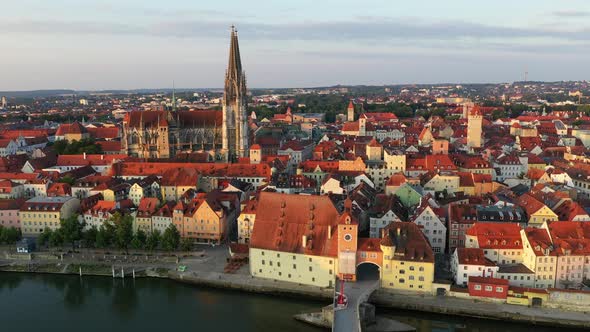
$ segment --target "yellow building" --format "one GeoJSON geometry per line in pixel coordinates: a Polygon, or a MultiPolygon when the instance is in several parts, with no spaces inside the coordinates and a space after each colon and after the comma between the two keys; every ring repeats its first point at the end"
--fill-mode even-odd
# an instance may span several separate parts
{"type": "Polygon", "coordinates": [[[410,222],[397,222],[391,224],[385,228],[385,235],[381,242],[381,250],[383,253],[383,267],[381,275],[381,287],[399,290],[403,290],[425,292],[431,292],[434,279],[434,254],[427,240],[417,225],[410,222]]]}
{"type": "Polygon", "coordinates": [[[198,170],[191,168],[175,168],[167,170],[163,173],[160,187],[161,187],[163,201],[178,201],[184,193],[191,189],[195,189],[196,190],[199,179],[198,170]]]}
{"type": "Polygon", "coordinates": [[[338,163],[338,170],[341,171],[365,171],[366,167],[367,167],[365,163],[362,159],[361,157],[358,157],[354,160],[339,160],[338,163]]]}
{"type": "Polygon", "coordinates": [[[387,169],[392,171],[394,173],[405,173],[406,169],[406,156],[404,152],[400,150],[390,150],[386,149],[384,152],[384,160],[386,164],[387,169]]]}
{"type": "Polygon", "coordinates": [[[368,160],[373,161],[378,161],[383,160],[383,146],[377,142],[378,141],[374,138],[367,144],[366,149],[366,153],[368,160]]]}
{"type": "Polygon", "coordinates": [[[291,195],[267,192],[261,192],[250,244],[250,274],[255,277],[266,278],[322,287],[330,287],[334,285],[338,262],[337,255],[338,249],[337,234],[337,226],[340,216],[338,211],[328,196],[291,195]]]}
{"type": "Polygon", "coordinates": [[[470,148],[480,148],[482,145],[482,126],[483,116],[478,106],[474,106],[474,107],[470,109],[468,114],[467,135],[467,146],[470,148]]]}
{"type": "Polygon", "coordinates": [[[558,216],[551,209],[541,202],[532,196],[528,194],[523,194],[516,199],[515,203],[521,206],[526,212],[529,219],[529,225],[534,226],[539,226],[546,222],[553,221],[558,221],[558,216]]]}
{"type": "Polygon", "coordinates": [[[523,245],[523,265],[535,273],[534,287],[545,289],[555,287],[556,274],[557,270],[557,257],[556,253],[553,249],[553,244],[545,223],[541,228],[529,227],[520,231],[523,245]]]}
{"type": "Polygon", "coordinates": [[[21,222],[21,229],[24,235],[37,235],[43,232],[46,227],[54,231],[60,227],[60,220],[68,218],[77,212],[80,206],[80,201],[76,198],[61,196],[57,197],[36,197],[29,200],[21,207],[19,215],[21,222]]]}
{"type": "Polygon", "coordinates": [[[258,203],[257,199],[252,199],[248,201],[238,217],[237,221],[238,229],[238,243],[248,244],[250,241],[256,217],[256,208],[258,203]]]}
{"type": "Polygon", "coordinates": [[[459,191],[460,183],[460,178],[456,173],[442,172],[437,174],[435,173],[427,173],[423,175],[421,179],[421,183],[425,191],[428,192],[436,193],[445,191],[449,194],[453,194],[459,191]]]}
{"type": "Polygon", "coordinates": [[[153,231],[152,222],[152,215],[158,210],[159,202],[158,198],[143,197],[140,201],[138,208],[137,213],[134,220],[134,231],[142,230],[147,233],[151,233],[153,231]]]}
{"type": "Polygon", "coordinates": [[[225,238],[227,229],[227,210],[213,197],[209,194],[199,193],[198,196],[187,204],[180,202],[174,207],[173,214],[173,222],[183,238],[191,239],[197,242],[206,243],[219,243],[225,238]]]}
{"type": "Polygon", "coordinates": [[[79,141],[90,137],[88,132],[85,127],[80,124],[77,120],[76,122],[68,124],[61,124],[58,128],[55,135],[55,140],[65,140],[69,142],[75,141],[79,141]]]}

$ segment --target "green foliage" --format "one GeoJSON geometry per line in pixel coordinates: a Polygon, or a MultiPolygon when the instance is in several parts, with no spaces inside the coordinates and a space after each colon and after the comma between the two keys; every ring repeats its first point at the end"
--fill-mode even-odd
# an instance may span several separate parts
{"type": "Polygon", "coordinates": [[[0,243],[7,244],[14,244],[21,239],[22,235],[20,229],[14,228],[16,227],[11,227],[7,228],[3,226],[0,226],[0,243]]]}
{"type": "Polygon", "coordinates": [[[84,153],[91,154],[98,154],[102,153],[102,148],[100,145],[96,144],[95,140],[91,138],[87,138],[79,141],[73,140],[75,141],[69,142],[64,140],[56,141],[53,145],[54,150],[59,154],[67,154],[65,155],[74,154],[80,154],[84,153]]]}
{"type": "Polygon", "coordinates": [[[590,105],[586,104],[587,105],[578,105],[577,107],[577,111],[584,112],[586,116],[587,115],[590,116],[590,105]]]}
{"type": "Polygon", "coordinates": [[[191,240],[187,238],[183,238],[180,245],[182,251],[190,251],[192,248],[192,242],[191,240]]]}
{"type": "Polygon", "coordinates": [[[138,230],[131,240],[131,247],[134,249],[143,249],[145,246],[147,240],[147,236],[145,232],[141,230],[138,230]]]}
{"type": "Polygon", "coordinates": [[[78,221],[78,214],[69,217],[60,221],[60,227],[59,232],[60,232],[64,242],[69,243],[74,247],[74,243],[82,238],[82,231],[84,227],[84,223],[78,221]]]}
{"type": "Polygon", "coordinates": [[[40,247],[48,244],[50,239],[53,232],[50,228],[46,227],[42,233],[38,236],[37,241],[40,247]]]}
{"type": "Polygon", "coordinates": [[[98,229],[94,226],[89,229],[83,232],[82,237],[85,246],[88,247],[94,247],[96,243],[98,231],[98,229]]]}
{"type": "Polygon", "coordinates": [[[62,246],[64,242],[64,238],[61,231],[60,233],[59,229],[58,231],[54,231],[50,234],[49,241],[50,246],[56,247],[57,246],[62,246]]]}
{"type": "Polygon", "coordinates": [[[158,230],[154,230],[148,237],[146,243],[146,249],[151,250],[153,250],[157,248],[160,243],[161,239],[161,235],[159,231],[158,230]]]}
{"type": "Polygon", "coordinates": [[[76,179],[69,175],[67,175],[58,180],[58,182],[62,183],[66,183],[70,185],[71,186],[75,183],[76,179]]]}
{"type": "Polygon", "coordinates": [[[495,120],[505,117],[506,115],[505,111],[501,110],[494,110],[492,113],[492,119],[495,120]]]}
{"type": "Polygon", "coordinates": [[[105,248],[109,246],[113,243],[115,236],[115,229],[114,225],[109,222],[106,222],[100,227],[97,233],[96,240],[96,247],[101,248],[105,248]]]}
{"type": "Polygon", "coordinates": [[[507,112],[509,112],[511,118],[515,118],[519,116],[523,113],[530,110],[530,109],[531,108],[524,104],[514,104],[507,107],[507,112]]]}
{"type": "Polygon", "coordinates": [[[122,215],[117,212],[113,216],[110,220],[112,221],[115,227],[115,243],[118,247],[123,249],[127,249],[133,237],[133,219],[131,215],[122,215]]]}
{"type": "Polygon", "coordinates": [[[164,250],[166,250],[170,251],[174,250],[178,247],[180,240],[180,234],[175,225],[171,224],[164,232],[162,236],[162,246],[164,250]]]}

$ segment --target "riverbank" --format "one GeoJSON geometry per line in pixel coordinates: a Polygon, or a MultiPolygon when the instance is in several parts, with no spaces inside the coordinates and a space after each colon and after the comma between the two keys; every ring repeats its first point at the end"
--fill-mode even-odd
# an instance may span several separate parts
{"type": "MultiPolygon", "coordinates": [[[[333,294],[333,289],[293,284],[285,282],[255,278],[242,274],[226,274],[214,272],[178,272],[173,269],[160,267],[156,268],[151,268],[127,266],[124,273],[127,277],[131,277],[135,269],[135,278],[155,278],[168,279],[188,284],[199,286],[270,295],[296,297],[331,301],[333,294]]],[[[113,277],[113,269],[111,265],[97,264],[55,264],[46,263],[42,264],[13,264],[0,266],[0,272],[31,273],[37,273],[71,275],[80,275],[80,267],[82,276],[92,276],[113,277]]],[[[122,272],[117,268],[115,272],[117,278],[121,278],[122,272]]]]}
{"type": "MultiPolygon", "coordinates": [[[[449,315],[481,318],[493,320],[509,321],[546,326],[590,329],[590,316],[582,312],[567,311],[545,308],[534,308],[498,303],[493,303],[449,297],[439,297],[409,293],[396,293],[382,290],[378,290],[370,297],[370,302],[381,308],[400,309],[449,315]]],[[[233,274],[200,271],[178,272],[174,268],[156,267],[152,268],[138,267],[143,269],[135,274],[138,279],[143,277],[168,279],[197,286],[271,295],[331,301],[333,294],[333,289],[301,285],[265,279],[254,278],[245,273],[233,274]]],[[[70,274],[78,275],[82,265],[82,275],[104,276],[112,278],[112,266],[101,264],[46,264],[37,264],[32,270],[28,264],[12,264],[0,266],[0,271],[32,273],[70,274]]],[[[127,271],[131,271],[134,266],[126,266],[127,271]]],[[[125,272],[127,276],[131,276],[131,272],[125,272]]]]}
{"type": "Polygon", "coordinates": [[[371,295],[369,301],[380,308],[397,309],[426,312],[438,314],[479,318],[492,320],[507,321],[545,326],[584,329],[590,329],[590,315],[584,312],[568,311],[542,307],[537,308],[501,303],[486,302],[470,299],[465,299],[445,296],[441,297],[408,293],[395,293],[382,290],[378,290],[371,295]]]}

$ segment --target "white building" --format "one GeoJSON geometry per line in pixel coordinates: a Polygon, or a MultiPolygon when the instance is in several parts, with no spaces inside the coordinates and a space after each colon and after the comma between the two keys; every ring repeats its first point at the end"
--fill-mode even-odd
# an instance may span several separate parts
{"type": "Polygon", "coordinates": [[[456,248],[451,257],[451,269],[456,285],[467,286],[469,277],[472,276],[495,277],[497,276],[498,266],[485,257],[483,250],[478,248],[456,248]]]}

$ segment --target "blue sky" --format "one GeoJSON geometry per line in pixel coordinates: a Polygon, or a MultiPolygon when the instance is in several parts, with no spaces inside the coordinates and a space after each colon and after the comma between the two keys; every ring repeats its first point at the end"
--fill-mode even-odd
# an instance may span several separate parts
{"type": "Polygon", "coordinates": [[[458,82],[509,82],[522,79],[526,69],[531,80],[582,80],[590,77],[590,1],[581,0],[409,1],[355,0],[244,1],[128,0],[21,0],[4,3],[0,12],[0,39],[1,51],[0,90],[65,88],[80,89],[123,89],[168,87],[174,79],[177,87],[221,87],[227,59],[230,25],[235,24],[239,31],[242,59],[250,87],[297,87],[342,84],[380,84],[458,82]]]}

